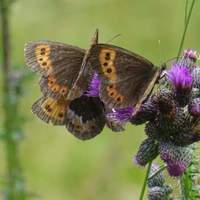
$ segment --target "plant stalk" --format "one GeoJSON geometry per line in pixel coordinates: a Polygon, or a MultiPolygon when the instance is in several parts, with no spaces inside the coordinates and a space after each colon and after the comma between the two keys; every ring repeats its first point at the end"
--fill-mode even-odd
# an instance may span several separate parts
{"type": "Polygon", "coordinates": [[[11,69],[11,62],[10,64],[11,59],[10,36],[10,0],[0,0],[0,13],[1,27],[2,33],[1,31],[2,51],[2,77],[3,91],[2,95],[3,101],[4,123],[3,125],[4,135],[3,139],[5,147],[7,170],[6,175],[5,187],[4,192],[4,199],[9,200],[25,200],[25,193],[23,184],[24,184],[23,178],[21,174],[22,173],[19,161],[18,154],[18,141],[15,136],[16,131],[15,128],[15,124],[16,124],[15,120],[17,108],[17,104],[13,102],[12,89],[9,78],[11,69]]]}
{"type": "MultiPolygon", "coordinates": [[[[195,0],[193,0],[191,4],[191,6],[189,10],[187,19],[185,21],[185,25],[183,33],[179,47],[178,53],[177,56],[177,61],[180,56],[183,46],[185,39],[186,34],[188,27],[191,17],[195,2],[195,0]]],[[[186,3],[188,3],[187,0],[186,3]]],[[[188,6],[189,5],[185,6],[188,7],[188,6]]],[[[185,15],[187,15],[186,13],[185,15]]]]}
{"type": "Polygon", "coordinates": [[[140,196],[139,200],[143,200],[143,199],[145,192],[146,187],[148,178],[150,171],[152,163],[152,162],[153,161],[149,162],[146,173],[142,188],[140,195],[140,196]]]}

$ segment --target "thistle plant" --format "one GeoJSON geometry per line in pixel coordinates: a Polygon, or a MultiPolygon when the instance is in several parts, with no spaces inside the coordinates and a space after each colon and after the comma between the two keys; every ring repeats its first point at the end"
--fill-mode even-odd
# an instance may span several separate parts
{"type": "MultiPolygon", "coordinates": [[[[171,65],[164,72],[165,75],[164,80],[160,80],[159,88],[141,107],[137,115],[133,116],[131,114],[134,109],[127,108],[125,109],[115,110],[107,115],[114,121],[120,122],[129,121],[134,125],[145,124],[145,131],[147,138],[142,142],[136,155],[134,158],[134,162],[140,166],[144,166],[153,161],[158,155],[165,164],[169,175],[173,177],[180,177],[187,173],[194,161],[194,156],[193,143],[200,141],[200,123],[199,119],[200,111],[199,107],[200,87],[199,81],[200,79],[199,67],[197,63],[199,56],[196,51],[189,49],[190,50],[185,50],[180,59],[173,61],[171,65]]],[[[158,196],[168,195],[168,186],[165,189],[156,187],[150,190],[149,199],[165,199],[158,196]]],[[[196,191],[195,194],[197,196],[196,191]]]]}
{"type": "MultiPolygon", "coordinates": [[[[179,59],[172,62],[163,73],[165,76],[160,81],[158,89],[144,102],[137,114],[133,116],[134,108],[129,107],[120,109],[114,109],[106,115],[108,120],[120,125],[124,126],[128,121],[135,125],[145,124],[146,139],[142,142],[136,155],[133,159],[135,163],[141,166],[144,166],[151,162],[159,156],[166,166],[161,169],[167,169],[168,173],[171,177],[175,177],[179,179],[183,176],[183,181],[181,181],[183,194],[182,197],[190,195],[188,199],[192,199],[191,195],[198,197],[199,193],[197,188],[194,184],[194,173],[195,177],[199,173],[197,169],[197,161],[195,156],[194,158],[194,143],[200,141],[200,122],[199,118],[200,114],[200,69],[197,63],[199,55],[196,51],[189,49],[184,51],[182,55],[179,59]],[[187,193],[188,189],[184,186],[191,187],[189,190],[194,191],[187,193]]],[[[159,173],[148,180],[149,191],[148,195],[148,199],[153,200],[167,199],[172,190],[169,185],[165,185],[161,174],[159,173]]],[[[92,82],[87,94],[98,95],[99,83],[96,73],[92,82]]],[[[150,175],[158,169],[157,165],[152,165],[150,175]]]]}
{"type": "MultiPolygon", "coordinates": [[[[140,197],[140,200],[143,199],[146,184],[148,179],[148,188],[149,186],[148,197],[149,200],[159,200],[173,198],[168,196],[172,192],[172,188],[168,185],[164,184],[164,178],[162,178],[161,171],[167,169],[169,176],[177,178],[180,182],[181,194],[179,199],[197,199],[199,196],[199,186],[195,183],[194,178],[200,173],[197,169],[197,160],[194,154],[194,144],[200,140],[200,122],[199,118],[200,114],[200,69],[197,63],[199,56],[196,50],[186,49],[180,56],[189,22],[195,1],[193,0],[189,12],[185,12],[185,27],[178,53],[178,57],[169,64],[163,74],[161,80],[159,80],[158,89],[145,101],[136,115],[133,115],[135,109],[131,107],[119,109],[113,109],[106,115],[108,120],[123,127],[128,121],[135,125],[145,124],[146,139],[142,142],[136,155],[133,159],[135,163],[141,166],[149,165],[140,197]],[[159,156],[165,165],[160,168],[150,164],[159,156]]],[[[97,88],[93,82],[92,85],[94,86],[89,88],[88,94],[99,94],[94,92],[99,89],[99,84],[97,88]]],[[[188,5],[188,1],[186,1],[186,8],[188,5]]]]}

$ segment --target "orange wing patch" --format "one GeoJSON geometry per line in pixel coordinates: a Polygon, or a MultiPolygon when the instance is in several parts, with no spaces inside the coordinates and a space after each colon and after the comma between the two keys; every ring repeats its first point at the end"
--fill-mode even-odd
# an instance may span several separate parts
{"type": "MultiPolygon", "coordinates": [[[[109,80],[113,82],[113,81],[117,81],[117,77],[116,68],[114,64],[114,61],[116,56],[116,52],[112,49],[101,49],[100,52],[99,56],[99,60],[101,65],[102,70],[104,74],[109,80]]],[[[115,84],[109,84],[106,89],[107,89],[108,95],[112,98],[119,104],[123,102],[124,98],[124,96],[120,94],[117,90],[115,86],[115,84]]]]}
{"type": "Polygon", "coordinates": [[[48,76],[48,79],[47,84],[50,89],[54,92],[60,93],[60,94],[64,96],[65,95],[67,94],[68,90],[67,86],[57,84],[56,82],[56,78],[53,76],[48,76]]]}
{"type": "Polygon", "coordinates": [[[108,93],[110,97],[115,99],[115,101],[119,102],[117,103],[122,103],[124,99],[124,98],[125,97],[118,93],[118,91],[116,89],[116,88],[114,84],[109,84],[106,89],[107,89],[108,93]]]}
{"type": "Polygon", "coordinates": [[[59,121],[63,121],[64,119],[64,115],[66,108],[66,102],[62,100],[58,100],[58,101],[51,98],[47,98],[42,104],[41,107],[46,115],[54,119],[59,121]]]}
{"type": "Polygon", "coordinates": [[[104,74],[109,80],[114,81],[117,79],[116,70],[115,66],[114,65],[114,61],[116,54],[116,52],[114,50],[110,49],[101,49],[100,52],[99,56],[99,60],[101,65],[102,70],[104,74]]]}
{"type": "Polygon", "coordinates": [[[44,44],[36,46],[35,50],[35,54],[37,61],[42,69],[44,69],[49,72],[51,71],[52,67],[52,63],[49,56],[50,56],[51,50],[50,46],[46,44],[44,44]]]}

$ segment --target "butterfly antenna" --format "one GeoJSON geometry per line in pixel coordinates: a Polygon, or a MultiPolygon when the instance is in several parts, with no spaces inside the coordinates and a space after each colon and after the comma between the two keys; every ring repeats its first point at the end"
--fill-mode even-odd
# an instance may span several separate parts
{"type": "Polygon", "coordinates": [[[106,43],[109,43],[118,37],[119,37],[123,34],[118,34],[116,35],[107,41],[106,43]]]}
{"type": "Polygon", "coordinates": [[[99,32],[99,30],[97,28],[92,38],[91,42],[92,46],[94,44],[98,44],[99,32]]]}

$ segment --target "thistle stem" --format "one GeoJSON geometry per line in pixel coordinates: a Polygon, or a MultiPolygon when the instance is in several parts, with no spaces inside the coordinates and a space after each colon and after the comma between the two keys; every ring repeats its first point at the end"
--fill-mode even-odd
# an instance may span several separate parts
{"type": "Polygon", "coordinates": [[[177,61],[180,56],[183,46],[185,39],[186,34],[188,27],[191,17],[192,12],[194,7],[195,1],[196,0],[193,0],[191,4],[190,10],[189,11],[188,16],[186,20],[184,29],[180,44],[177,56],[177,61]]]}
{"type": "Polygon", "coordinates": [[[181,196],[181,200],[187,200],[187,195],[188,197],[186,190],[185,180],[183,179],[185,179],[184,174],[180,177],[180,184],[181,196]]]}
{"type": "Polygon", "coordinates": [[[2,49],[2,61],[3,95],[2,94],[3,101],[4,123],[3,125],[4,135],[3,140],[5,144],[6,162],[7,166],[6,171],[7,169],[6,176],[7,180],[5,182],[4,196],[6,200],[24,200],[25,198],[24,184],[20,165],[18,155],[18,140],[15,136],[17,130],[16,130],[17,106],[16,102],[13,102],[13,98],[11,94],[13,89],[10,83],[9,78],[11,69],[11,65],[10,63],[11,59],[10,36],[9,18],[10,16],[10,0],[0,0],[0,13],[1,27],[2,33],[1,31],[2,49]]]}
{"type": "Polygon", "coordinates": [[[152,163],[152,162],[153,161],[149,162],[146,173],[142,188],[140,195],[140,196],[139,200],[143,200],[143,199],[145,192],[146,187],[148,178],[150,171],[152,163]]]}

